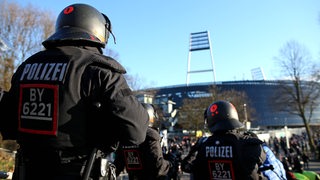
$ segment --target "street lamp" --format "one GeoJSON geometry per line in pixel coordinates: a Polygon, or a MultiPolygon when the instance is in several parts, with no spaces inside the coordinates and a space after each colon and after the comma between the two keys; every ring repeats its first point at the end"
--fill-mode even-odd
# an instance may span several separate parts
{"type": "Polygon", "coordinates": [[[250,123],[248,120],[247,113],[247,105],[245,104],[243,104],[244,112],[244,125],[246,130],[250,129],[251,124],[250,123]]]}
{"type": "Polygon", "coordinates": [[[284,128],[286,141],[286,145],[288,149],[290,148],[289,137],[288,138],[289,135],[287,125],[287,119],[285,116],[284,120],[285,124],[284,128]]]}
{"type": "Polygon", "coordinates": [[[244,110],[244,121],[246,124],[247,120],[247,115],[246,104],[243,104],[244,110]]]}

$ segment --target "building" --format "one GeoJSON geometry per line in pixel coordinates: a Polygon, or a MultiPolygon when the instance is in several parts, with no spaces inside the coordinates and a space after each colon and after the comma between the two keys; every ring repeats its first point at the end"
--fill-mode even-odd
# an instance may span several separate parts
{"type": "MultiPolygon", "coordinates": [[[[291,114],[287,112],[281,112],[272,107],[272,97],[276,91],[280,86],[278,81],[257,80],[255,81],[235,81],[219,82],[215,82],[215,85],[223,90],[232,90],[241,91],[246,93],[250,100],[250,106],[253,106],[256,112],[251,123],[251,128],[260,128],[264,129],[275,128],[281,128],[285,126],[292,127],[303,127],[304,125],[303,121],[299,116],[291,114]]],[[[195,98],[203,96],[209,96],[207,90],[209,86],[213,85],[212,81],[211,83],[204,83],[184,85],[179,85],[169,86],[151,89],[147,89],[144,91],[156,91],[156,94],[153,99],[153,103],[158,105],[163,106],[163,109],[167,109],[169,114],[172,110],[172,103],[174,103],[177,109],[182,106],[183,98],[195,98]]],[[[320,109],[316,108],[313,113],[312,117],[310,124],[312,126],[320,126],[320,109]]]]}

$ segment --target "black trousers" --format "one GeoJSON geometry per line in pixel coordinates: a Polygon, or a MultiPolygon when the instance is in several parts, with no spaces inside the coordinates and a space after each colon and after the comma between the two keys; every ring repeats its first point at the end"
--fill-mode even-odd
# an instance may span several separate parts
{"type": "Polygon", "coordinates": [[[85,167],[86,158],[81,158],[81,156],[67,157],[61,157],[61,154],[57,152],[51,152],[45,151],[47,152],[18,152],[16,157],[16,161],[15,170],[13,176],[13,180],[45,180],[43,179],[50,180],[81,180],[81,170],[85,167]]]}

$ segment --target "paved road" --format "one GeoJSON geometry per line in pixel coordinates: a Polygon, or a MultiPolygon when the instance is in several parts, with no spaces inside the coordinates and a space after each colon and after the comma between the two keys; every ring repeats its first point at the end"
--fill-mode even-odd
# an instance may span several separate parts
{"type": "MultiPolygon", "coordinates": [[[[309,163],[309,168],[305,168],[305,170],[308,170],[318,172],[316,173],[320,174],[320,160],[311,160],[309,163]]],[[[183,173],[180,180],[190,180],[190,175],[187,173],[183,173]]],[[[128,178],[126,174],[122,174],[119,178],[118,176],[118,180],[128,180],[128,178]]]]}
{"type": "Polygon", "coordinates": [[[318,172],[316,173],[320,174],[320,160],[311,160],[309,163],[309,168],[305,168],[305,170],[308,170],[318,172]]]}

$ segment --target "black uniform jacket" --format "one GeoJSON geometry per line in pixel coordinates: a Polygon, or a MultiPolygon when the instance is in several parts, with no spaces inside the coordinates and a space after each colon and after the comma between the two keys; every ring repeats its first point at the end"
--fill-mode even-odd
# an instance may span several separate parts
{"type": "Polygon", "coordinates": [[[97,48],[87,47],[62,46],[44,50],[30,57],[19,66],[12,79],[12,85],[9,93],[9,97],[4,111],[7,117],[0,130],[4,135],[4,139],[17,139],[21,147],[35,149],[42,148],[61,149],[59,150],[70,149],[88,152],[93,146],[105,148],[110,148],[119,141],[123,144],[140,144],[145,140],[145,136],[148,125],[148,116],[146,111],[137,100],[130,89],[123,75],[126,71],[118,62],[109,57],[102,55],[97,48]]]}
{"type": "Polygon", "coordinates": [[[256,138],[231,131],[219,134],[217,133],[209,137],[199,139],[195,146],[191,148],[190,153],[182,160],[182,169],[183,171],[192,173],[195,180],[214,179],[243,179],[245,180],[254,179],[258,180],[263,178],[262,174],[257,170],[267,157],[261,145],[262,141],[256,138]]]}
{"type": "Polygon", "coordinates": [[[170,162],[164,159],[160,143],[160,137],[158,131],[150,127],[147,132],[146,140],[139,146],[121,146],[116,154],[116,158],[114,162],[117,168],[117,175],[119,175],[121,171],[125,168],[129,175],[129,179],[132,180],[136,179],[139,180],[149,180],[164,179],[168,173],[171,166],[170,162]]]}

